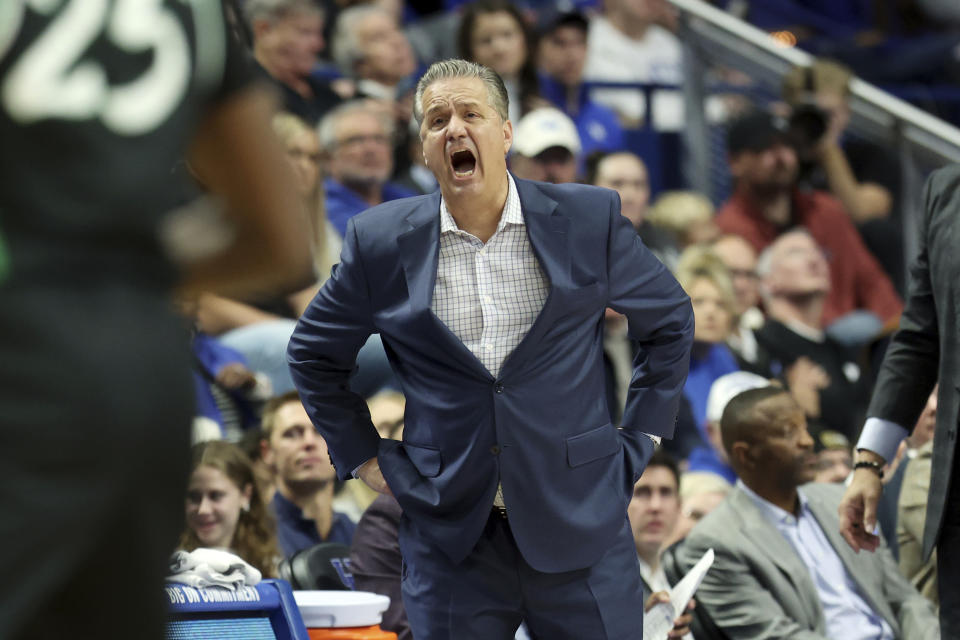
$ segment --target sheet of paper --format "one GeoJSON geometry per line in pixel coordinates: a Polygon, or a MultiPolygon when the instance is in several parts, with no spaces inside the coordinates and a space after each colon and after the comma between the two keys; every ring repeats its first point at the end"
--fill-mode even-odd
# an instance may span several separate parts
{"type": "Polygon", "coordinates": [[[714,560],[714,552],[712,548],[707,550],[701,558],[694,566],[670,591],[670,603],[662,603],[653,607],[649,612],[645,613],[643,635],[643,640],[665,640],[669,632],[673,627],[673,621],[685,608],[696,591],[714,560]]]}

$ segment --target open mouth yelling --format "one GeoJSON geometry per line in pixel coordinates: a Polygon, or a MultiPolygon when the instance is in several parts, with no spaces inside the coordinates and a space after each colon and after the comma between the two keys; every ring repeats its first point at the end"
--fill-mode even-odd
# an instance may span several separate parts
{"type": "Polygon", "coordinates": [[[450,157],[454,175],[459,178],[465,178],[473,175],[477,165],[476,158],[472,151],[465,149],[453,152],[450,157]]]}

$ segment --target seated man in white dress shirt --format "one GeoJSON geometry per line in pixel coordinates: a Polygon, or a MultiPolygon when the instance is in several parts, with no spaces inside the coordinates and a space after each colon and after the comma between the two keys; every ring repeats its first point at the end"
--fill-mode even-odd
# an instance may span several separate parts
{"type": "Polygon", "coordinates": [[[628,507],[628,515],[638,555],[645,596],[658,591],[667,591],[671,588],[660,562],[660,555],[664,542],[672,533],[680,512],[679,491],[679,470],[675,461],[663,449],[657,449],[652,456],[645,471],[635,485],[634,492],[628,507]]]}
{"type": "Polygon", "coordinates": [[[855,554],[839,535],[837,509],[844,487],[830,484],[809,484],[816,472],[815,443],[807,431],[804,414],[788,392],[774,386],[742,392],[727,405],[721,420],[723,442],[739,480],[727,500],[695,526],[678,553],[682,564],[690,566],[709,548],[715,549],[716,559],[697,592],[697,599],[717,625],[731,638],[784,638],[862,640],[927,639],[940,637],[938,621],[932,608],[901,574],[885,545],[875,553],[855,554]]]}

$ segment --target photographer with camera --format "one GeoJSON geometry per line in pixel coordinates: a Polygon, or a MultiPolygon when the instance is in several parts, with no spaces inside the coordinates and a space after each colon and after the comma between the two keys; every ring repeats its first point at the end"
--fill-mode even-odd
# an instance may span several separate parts
{"type": "Polygon", "coordinates": [[[899,207],[900,171],[898,163],[881,147],[863,140],[852,139],[844,134],[850,121],[849,84],[854,75],[846,66],[827,60],[818,60],[808,67],[795,66],[784,78],[782,96],[791,109],[788,130],[799,159],[799,186],[828,191],[840,201],[872,254],[876,257],[901,294],[904,279],[899,207]]]}
{"type": "Polygon", "coordinates": [[[729,125],[727,135],[728,163],[735,185],[733,196],[720,208],[715,220],[721,231],[742,236],[759,252],[771,244],[780,234],[797,226],[805,226],[823,250],[829,266],[831,284],[824,305],[821,328],[834,339],[849,347],[863,346],[881,334],[884,328],[897,322],[903,306],[888,277],[866,247],[841,202],[825,190],[800,188],[798,156],[786,122],[764,111],[759,110],[740,117],[729,125]]]}

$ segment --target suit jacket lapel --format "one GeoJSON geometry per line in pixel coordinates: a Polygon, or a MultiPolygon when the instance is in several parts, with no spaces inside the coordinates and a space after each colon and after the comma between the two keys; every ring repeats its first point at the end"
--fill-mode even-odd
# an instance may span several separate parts
{"type": "Polygon", "coordinates": [[[822,610],[814,583],[811,579],[808,569],[792,546],[775,527],[766,519],[747,494],[736,488],[730,496],[731,506],[741,515],[742,523],[741,530],[769,560],[773,562],[793,584],[799,599],[816,627],[821,628],[825,624],[822,610]]]}
{"type": "Polygon", "coordinates": [[[545,332],[550,328],[551,321],[563,292],[572,288],[570,264],[571,260],[568,235],[569,219],[556,212],[558,203],[541,192],[534,183],[515,178],[530,244],[549,281],[550,291],[543,308],[528,332],[503,364],[502,373],[518,367],[534,350],[545,332]]]}
{"type": "Polygon", "coordinates": [[[406,279],[411,317],[414,328],[418,329],[422,342],[421,347],[437,354],[440,359],[445,360],[451,356],[465,368],[476,375],[489,378],[490,374],[474,355],[435,315],[430,309],[436,279],[439,251],[440,223],[439,217],[440,191],[435,191],[424,205],[412,212],[405,220],[411,227],[397,238],[399,255],[406,279]]]}

